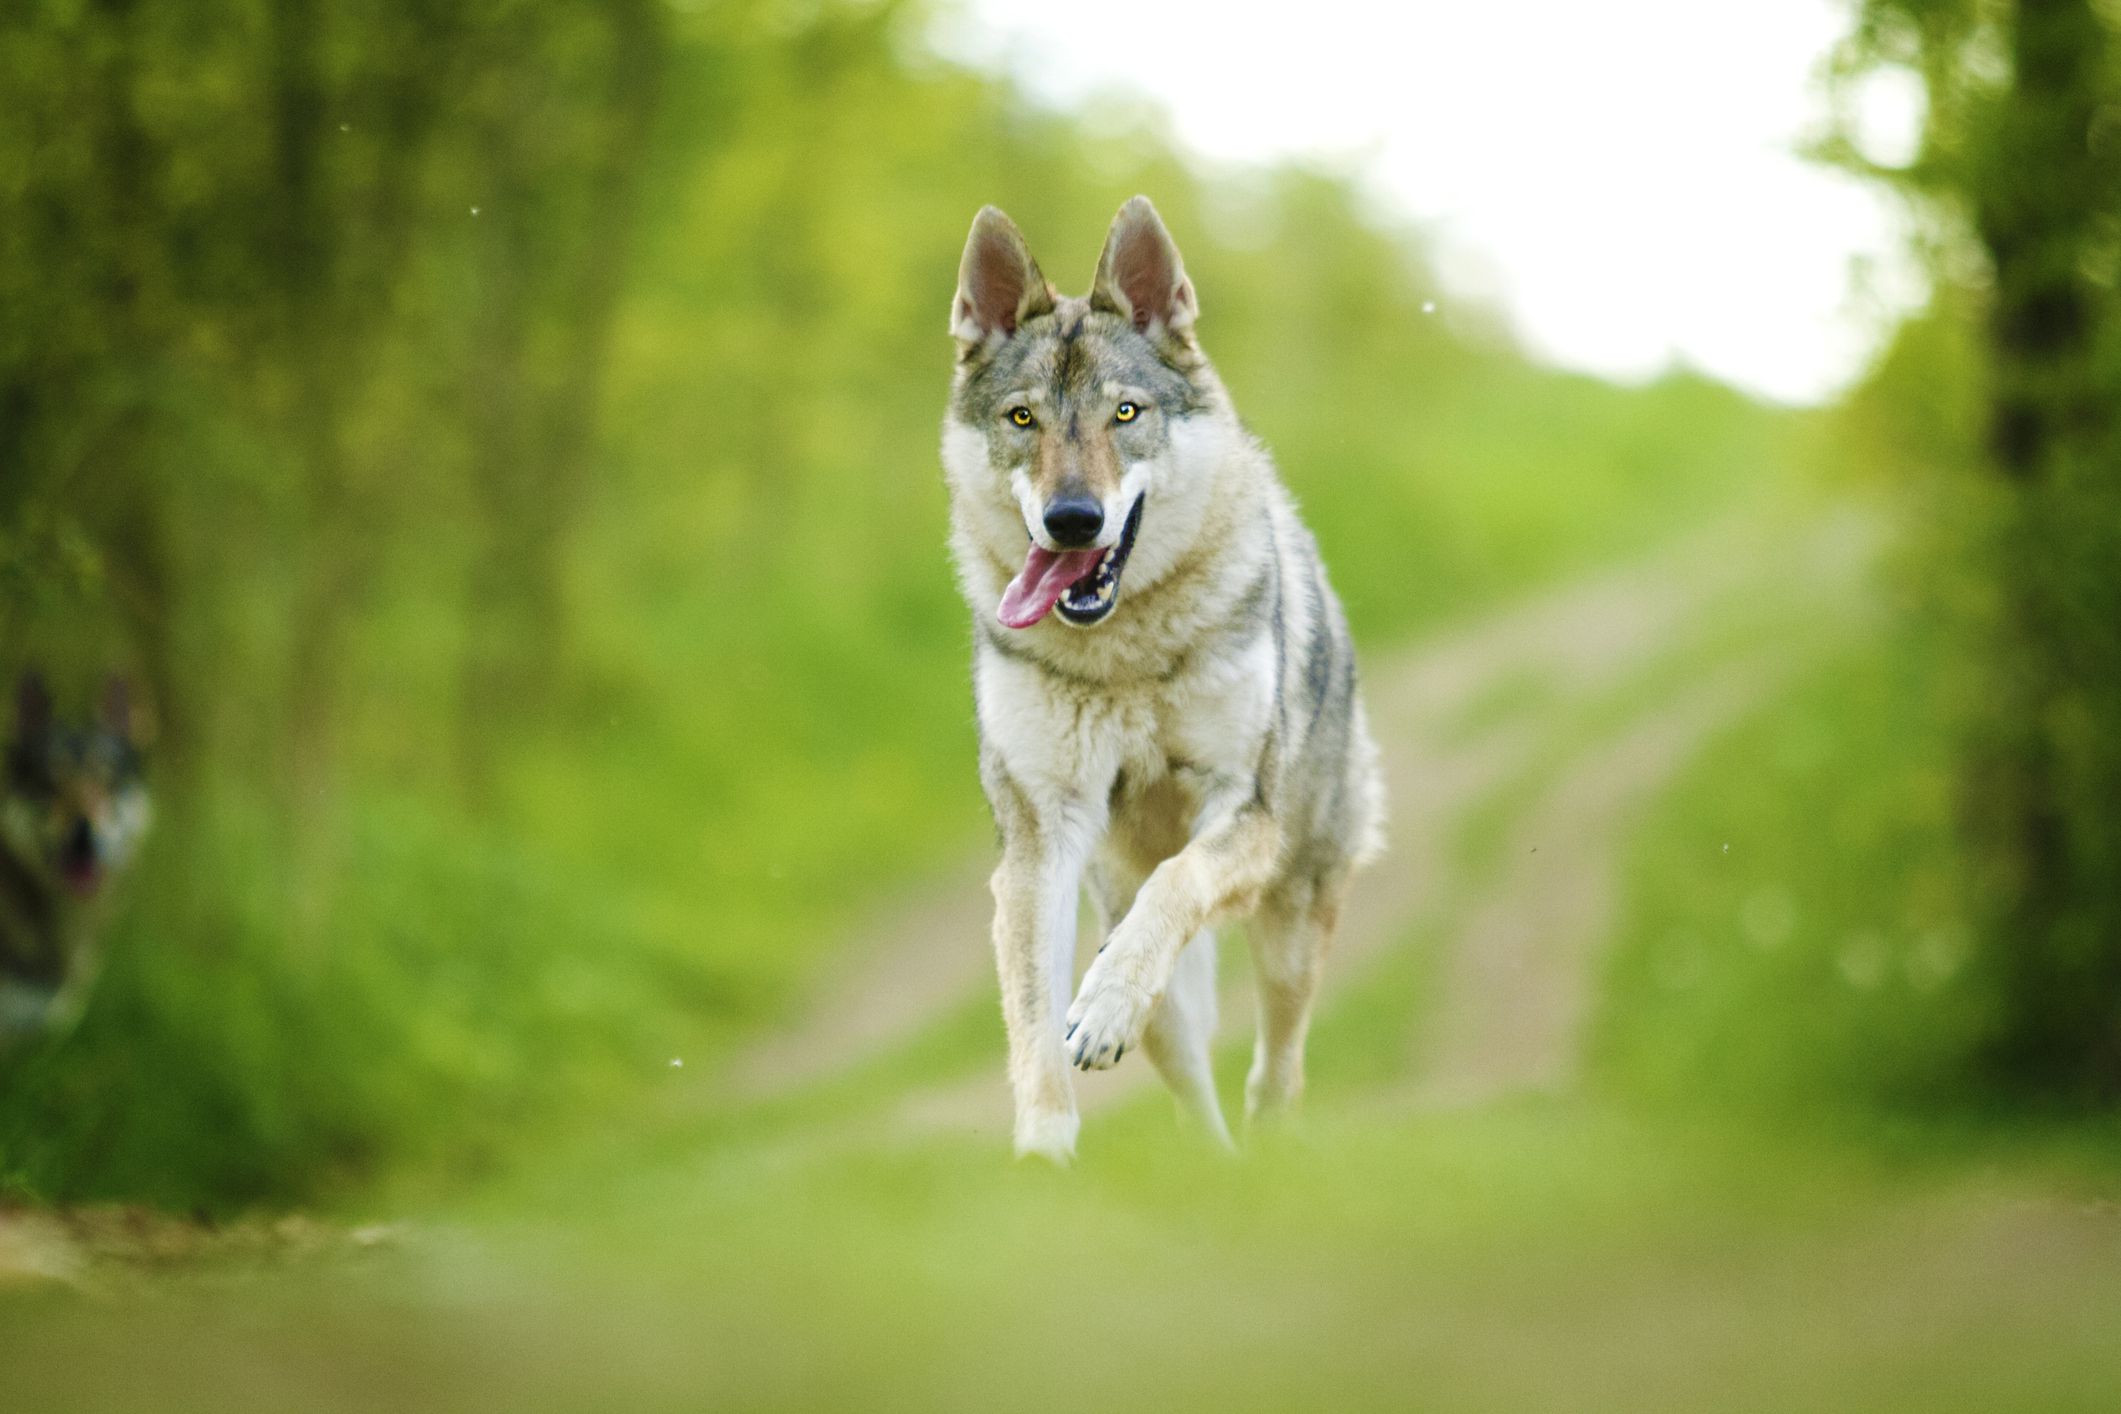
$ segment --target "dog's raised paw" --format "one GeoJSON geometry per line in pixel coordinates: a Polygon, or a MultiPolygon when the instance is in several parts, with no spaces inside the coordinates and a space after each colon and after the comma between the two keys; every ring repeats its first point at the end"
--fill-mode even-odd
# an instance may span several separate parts
{"type": "Polygon", "coordinates": [[[1157,999],[1153,993],[1118,974],[1118,970],[1107,965],[1108,955],[1102,953],[1089,969],[1069,1013],[1065,1043],[1070,1063],[1083,1070],[1106,1069],[1116,1065],[1128,1051],[1136,1048],[1157,999]]]}

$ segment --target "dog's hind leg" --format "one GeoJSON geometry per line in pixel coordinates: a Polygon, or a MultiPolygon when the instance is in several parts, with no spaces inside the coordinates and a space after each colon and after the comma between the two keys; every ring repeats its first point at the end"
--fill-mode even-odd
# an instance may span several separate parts
{"type": "Polygon", "coordinates": [[[1234,1147],[1219,1103],[1209,1055],[1217,1022],[1216,953],[1214,932],[1203,929],[1181,952],[1162,1000],[1153,1011],[1142,1038],[1145,1051],[1175,1097],[1183,1118],[1197,1124],[1219,1147],[1234,1147]]]}
{"type": "Polygon", "coordinates": [[[1312,1008],[1346,885],[1346,872],[1342,871],[1326,880],[1295,882],[1274,891],[1263,903],[1248,931],[1257,977],[1258,1026],[1254,1057],[1246,1085],[1247,1122],[1293,1109],[1303,1093],[1305,1046],[1312,1008]]]}

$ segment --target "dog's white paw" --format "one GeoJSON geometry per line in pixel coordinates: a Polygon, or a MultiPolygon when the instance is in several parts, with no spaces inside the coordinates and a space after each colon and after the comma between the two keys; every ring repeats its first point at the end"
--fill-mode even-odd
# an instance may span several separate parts
{"type": "Polygon", "coordinates": [[[1073,1161],[1080,1120],[1074,1112],[1040,1111],[1020,1116],[1016,1123],[1014,1145],[1017,1158],[1036,1157],[1060,1167],[1068,1167],[1073,1161]]]}
{"type": "Polygon", "coordinates": [[[1118,967],[1111,965],[1112,949],[1108,947],[1091,966],[1068,1013],[1064,1044],[1071,1064],[1085,1070],[1111,1068],[1129,1051],[1137,1048],[1158,996],[1125,976],[1118,967]]]}

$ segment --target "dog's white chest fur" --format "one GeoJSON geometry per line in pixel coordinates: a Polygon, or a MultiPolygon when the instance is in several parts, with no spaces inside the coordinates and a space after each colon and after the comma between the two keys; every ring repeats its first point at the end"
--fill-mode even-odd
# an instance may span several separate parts
{"type": "Polygon", "coordinates": [[[982,736],[1035,794],[1083,800],[1111,791],[1114,782],[1173,774],[1193,788],[1209,779],[1248,776],[1256,769],[1274,711],[1276,662],[1272,641],[1262,637],[1232,656],[1212,659],[1186,669],[1170,680],[1111,685],[1070,682],[1032,663],[985,651],[976,657],[976,686],[982,736]]]}

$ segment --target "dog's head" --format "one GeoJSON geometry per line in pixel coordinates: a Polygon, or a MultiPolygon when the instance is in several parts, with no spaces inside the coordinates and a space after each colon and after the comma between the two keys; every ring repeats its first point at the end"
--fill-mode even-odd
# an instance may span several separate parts
{"type": "Polygon", "coordinates": [[[55,890],[83,899],[95,896],[129,861],[147,824],[149,813],[135,713],[126,682],[114,677],[106,686],[98,711],[84,723],[59,718],[42,678],[26,672],[18,683],[14,731],[6,752],[4,795],[0,795],[0,839],[21,868],[55,890]]]}
{"type": "Polygon", "coordinates": [[[963,255],[950,325],[959,346],[958,370],[945,433],[945,462],[971,531],[997,563],[1022,566],[1001,595],[996,616],[1009,628],[1027,628],[1054,612],[1076,628],[1100,624],[1115,610],[1130,563],[1137,586],[1151,582],[1176,557],[1185,526],[1197,524],[1213,447],[1235,427],[1219,385],[1193,337],[1198,303],[1176,247],[1150,201],[1137,195],[1115,217],[1087,298],[1062,298],[1045,279],[1015,224],[993,206],[977,214],[963,255]]]}

